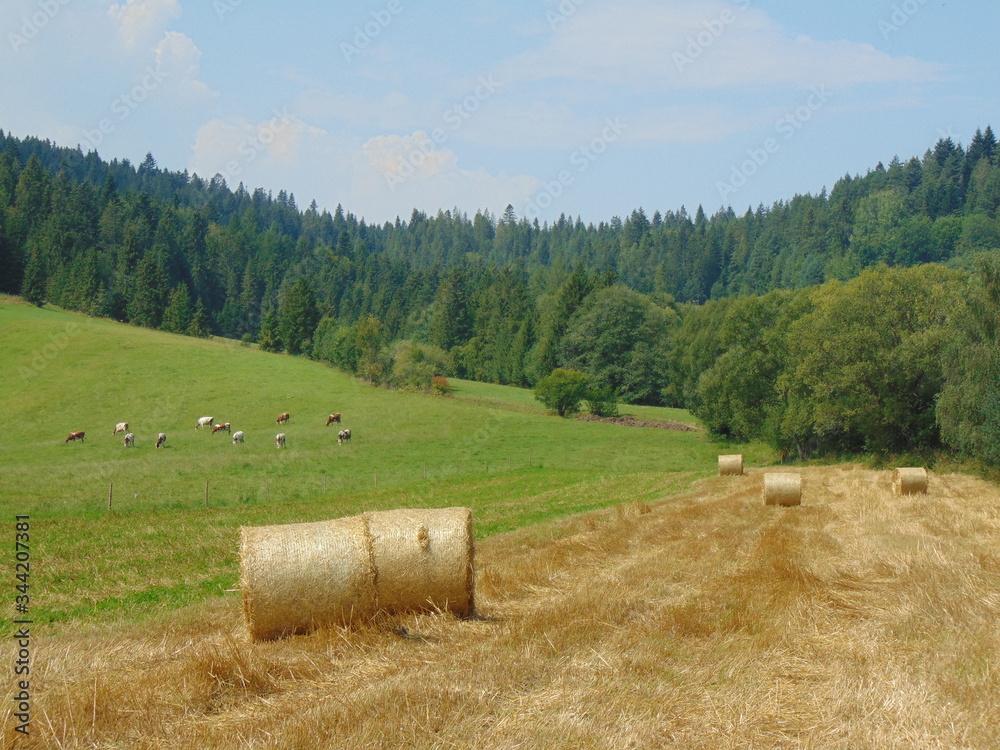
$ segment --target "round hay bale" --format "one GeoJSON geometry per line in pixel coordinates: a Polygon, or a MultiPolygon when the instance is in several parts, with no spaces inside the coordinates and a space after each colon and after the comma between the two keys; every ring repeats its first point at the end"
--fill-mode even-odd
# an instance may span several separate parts
{"type": "Polygon", "coordinates": [[[398,510],[366,513],[372,549],[372,557],[377,575],[376,584],[377,605],[379,609],[391,612],[419,610],[442,610],[464,617],[472,613],[474,602],[472,515],[468,508],[452,508],[441,510],[398,510]]]}
{"type": "Polygon", "coordinates": [[[718,470],[719,476],[736,476],[743,475],[744,471],[744,463],[742,454],[737,454],[733,455],[720,455],[718,458],[718,470]]]}
{"type": "Polygon", "coordinates": [[[801,504],[802,488],[802,482],[801,475],[792,473],[770,473],[765,475],[764,479],[763,498],[766,505],[797,506],[801,504]]]}
{"type": "Polygon", "coordinates": [[[255,640],[270,639],[311,630],[319,625],[346,624],[355,618],[370,616],[375,610],[375,572],[372,564],[365,520],[362,515],[323,522],[242,528],[240,550],[241,568],[240,587],[242,591],[244,617],[251,637],[255,640]]]}
{"type": "Polygon", "coordinates": [[[894,495],[903,495],[923,493],[927,493],[928,483],[928,474],[926,468],[914,468],[896,468],[892,474],[892,490],[894,495]]]}
{"type": "Polygon", "coordinates": [[[345,624],[372,616],[377,611],[396,612],[435,609],[468,616],[474,609],[473,541],[470,509],[454,508],[442,510],[408,510],[377,512],[323,522],[242,528],[240,549],[243,613],[252,639],[263,640],[309,631],[322,625],[345,624]]]}

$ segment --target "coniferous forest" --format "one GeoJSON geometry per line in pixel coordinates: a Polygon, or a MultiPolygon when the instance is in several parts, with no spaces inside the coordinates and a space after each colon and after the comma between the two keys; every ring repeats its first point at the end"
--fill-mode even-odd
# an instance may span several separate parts
{"type": "Polygon", "coordinates": [[[256,343],[265,350],[312,356],[377,383],[424,388],[436,374],[507,384],[533,385],[559,367],[584,372],[594,388],[627,402],[686,406],[720,436],[766,440],[780,450],[801,456],[827,451],[895,452],[948,447],[995,464],[1000,458],[1000,293],[1000,223],[1000,150],[989,126],[966,147],[946,137],[921,156],[879,164],[863,176],[846,175],[829,190],[747,210],[634,212],[596,225],[561,215],[552,225],[520,219],[510,206],[502,215],[441,211],[373,225],[343,209],[300,208],[293,196],[160,169],[151,153],[139,165],[0,132],[0,291],[131,324],[196,336],[219,335],[256,343]]]}

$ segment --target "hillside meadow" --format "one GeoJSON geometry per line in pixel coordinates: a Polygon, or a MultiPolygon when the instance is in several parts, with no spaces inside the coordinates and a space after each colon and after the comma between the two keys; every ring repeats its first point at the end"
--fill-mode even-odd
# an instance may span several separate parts
{"type": "MultiPolygon", "coordinates": [[[[53,626],[76,619],[129,618],[225,594],[237,581],[236,543],[239,526],[318,520],[380,509],[461,505],[473,508],[477,538],[627,501],[650,501],[685,489],[696,479],[713,473],[719,448],[702,433],[632,428],[559,419],[544,414],[528,391],[460,382],[454,399],[375,389],[326,366],[300,358],[264,353],[227,340],[194,339],[26,305],[11,297],[0,301],[0,377],[5,385],[0,399],[6,427],[0,434],[0,513],[32,515],[36,618],[53,626]],[[198,418],[207,414],[246,433],[246,443],[232,446],[228,434],[194,429],[198,418]],[[326,416],[336,410],[353,433],[351,444],[337,445],[336,426],[325,427],[326,416]],[[126,449],[111,430],[125,420],[136,437],[136,447],[126,449]],[[64,443],[69,431],[86,430],[83,443],[64,443]],[[279,430],[287,435],[287,448],[278,451],[273,438],[279,430]],[[158,432],[168,434],[166,448],[153,449],[158,432]],[[291,422],[278,428],[274,418],[287,410],[291,422]]],[[[758,462],[772,459],[764,447],[741,447],[758,462]]],[[[677,410],[659,410],[664,420],[677,420],[677,410]]],[[[644,419],[658,411],[643,409],[644,419]]]]}

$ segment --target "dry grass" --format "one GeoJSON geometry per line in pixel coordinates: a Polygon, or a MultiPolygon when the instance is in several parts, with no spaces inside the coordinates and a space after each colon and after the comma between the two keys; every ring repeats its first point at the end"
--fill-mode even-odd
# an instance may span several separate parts
{"type": "Polygon", "coordinates": [[[798,508],[767,508],[759,502],[763,473],[754,470],[741,480],[707,479],[688,495],[658,503],[640,502],[486,540],[477,546],[479,619],[461,620],[442,614],[380,618],[359,629],[332,629],[275,643],[251,644],[242,631],[238,598],[188,608],[167,622],[126,625],[112,632],[82,625],[38,644],[33,741],[18,746],[45,748],[584,748],[1000,748],[1000,498],[994,485],[959,475],[932,477],[928,495],[893,497],[886,475],[850,467],[806,469],[809,490],[798,508]]]}

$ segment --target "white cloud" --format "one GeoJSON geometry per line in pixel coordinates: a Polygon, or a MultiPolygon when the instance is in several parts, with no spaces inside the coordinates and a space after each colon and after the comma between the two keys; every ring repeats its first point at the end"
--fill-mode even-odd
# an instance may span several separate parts
{"type": "Polygon", "coordinates": [[[498,214],[509,202],[519,206],[539,188],[540,182],[532,175],[509,175],[503,170],[495,174],[481,168],[469,169],[460,166],[458,154],[434,142],[430,135],[422,130],[409,135],[378,135],[364,143],[354,157],[352,179],[347,193],[355,212],[381,220],[396,216],[407,216],[414,207],[431,212],[443,207],[456,207],[469,213],[484,208],[498,214]]]}
{"type": "Polygon", "coordinates": [[[121,40],[128,49],[135,49],[145,40],[156,37],[166,29],[168,21],[179,17],[181,13],[180,0],[128,0],[124,5],[114,1],[108,8],[108,14],[115,23],[121,40]]]}
{"type": "Polygon", "coordinates": [[[183,33],[168,31],[154,49],[157,69],[167,70],[173,84],[183,95],[198,97],[215,96],[208,85],[200,80],[200,61],[202,53],[190,38],[183,33]]]}
{"type": "MultiPolygon", "coordinates": [[[[326,173],[318,170],[320,164],[337,162],[339,153],[346,151],[341,144],[333,145],[327,132],[311,126],[287,112],[275,111],[273,116],[257,123],[251,123],[244,119],[214,119],[202,125],[197,131],[189,170],[207,179],[220,173],[232,188],[242,182],[248,187],[265,186],[316,196],[323,183],[329,179],[326,173]]],[[[340,172],[346,171],[346,160],[340,156],[340,172]]]]}
{"type": "Polygon", "coordinates": [[[627,86],[639,91],[708,90],[751,86],[761,88],[783,85],[806,87],[821,84],[838,88],[871,83],[912,83],[938,79],[942,73],[941,66],[907,57],[895,58],[867,44],[845,41],[821,41],[805,36],[792,37],[763,11],[720,0],[691,0],[666,4],[645,0],[627,0],[623,3],[583,5],[571,16],[556,24],[546,47],[520,55],[509,62],[506,74],[518,80],[562,79],[588,84],[627,86]]]}

